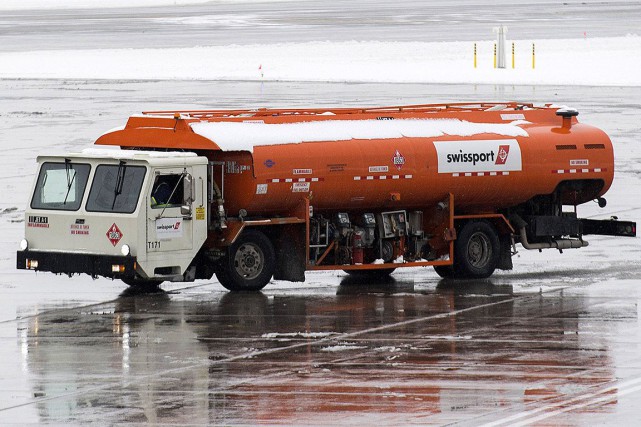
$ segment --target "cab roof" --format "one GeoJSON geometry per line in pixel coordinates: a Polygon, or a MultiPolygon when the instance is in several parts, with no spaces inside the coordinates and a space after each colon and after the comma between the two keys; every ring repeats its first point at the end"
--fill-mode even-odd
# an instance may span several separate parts
{"type": "Polygon", "coordinates": [[[122,160],[144,163],[154,166],[180,163],[182,165],[202,164],[207,163],[207,159],[198,156],[192,152],[170,151],[159,151],[129,150],[100,148],[87,148],[79,152],[73,152],[38,156],[39,162],[55,159],[59,161],[61,158],[73,160],[103,161],[118,162],[122,160]]]}

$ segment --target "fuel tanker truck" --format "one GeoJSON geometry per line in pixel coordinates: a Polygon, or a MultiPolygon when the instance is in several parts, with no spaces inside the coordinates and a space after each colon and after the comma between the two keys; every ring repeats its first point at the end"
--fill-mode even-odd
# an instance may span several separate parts
{"type": "Polygon", "coordinates": [[[497,269],[511,269],[517,243],[529,250],[555,249],[560,251],[588,246],[585,235],[636,236],[636,223],[627,221],[582,219],[577,216],[577,206],[594,200],[605,207],[604,195],[613,182],[614,162],[612,142],[602,130],[577,122],[577,110],[520,103],[498,104],[445,104],[363,108],[277,109],[148,112],[130,117],[125,126],[100,135],[95,144],[102,147],[56,156],[38,156],[39,168],[25,217],[25,237],[17,254],[17,268],[68,274],[82,273],[119,279],[132,286],[156,286],[164,281],[191,281],[215,276],[228,291],[260,290],[272,280],[303,281],[308,270],[340,270],[367,278],[391,274],[396,268],[430,266],[445,278],[487,278],[497,269]]]}

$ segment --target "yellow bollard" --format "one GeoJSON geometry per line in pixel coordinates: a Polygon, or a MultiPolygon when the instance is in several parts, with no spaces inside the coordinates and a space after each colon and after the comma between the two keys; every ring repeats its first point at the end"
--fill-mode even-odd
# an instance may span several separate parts
{"type": "Polygon", "coordinates": [[[474,43],[474,59],[473,57],[474,63],[474,67],[476,70],[477,66],[477,45],[478,44],[474,43]]]}
{"type": "Polygon", "coordinates": [[[532,69],[535,69],[535,45],[536,44],[532,43],[532,69]]]}
{"type": "Polygon", "coordinates": [[[496,43],[494,43],[494,47],[493,62],[493,66],[496,70],[497,64],[497,48],[496,43]]]}
{"type": "Polygon", "coordinates": [[[514,70],[515,66],[515,44],[513,41],[512,46],[512,67],[514,70]]]}

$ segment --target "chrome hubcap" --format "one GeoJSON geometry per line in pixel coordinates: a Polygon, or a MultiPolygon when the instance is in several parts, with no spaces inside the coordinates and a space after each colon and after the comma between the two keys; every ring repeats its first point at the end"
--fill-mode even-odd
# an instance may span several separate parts
{"type": "Polygon", "coordinates": [[[259,247],[251,243],[247,243],[240,246],[237,251],[234,258],[234,264],[236,272],[245,279],[250,280],[254,279],[261,273],[264,262],[264,255],[259,247]]]}

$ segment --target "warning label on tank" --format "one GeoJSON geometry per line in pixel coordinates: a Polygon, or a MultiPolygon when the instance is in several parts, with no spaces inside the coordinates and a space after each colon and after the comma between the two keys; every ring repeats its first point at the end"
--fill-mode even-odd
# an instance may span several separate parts
{"type": "Polygon", "coordinates": [[[570,160],[570,166],[589,166],[589,160],[587,159],[572,159],[574,160],[570,160]]]}
{"type": "Polygon", "coordinates": [[[293,183],[292,190],[292,192],[309,192],[310,190],[310,183],[308,182],[296,182],[298,183],[293,183]]]}
{"type": "Polygon", "coordinates": [[[387,166],[369,166],[368,170],[370,174],[371,173],[385,173],[389,171],[389,167],[387,166]]]}
{"type": "Polygon", "coordinates": [[[257,184],[256,193],[257,194],[267,194],[268,188],[268,184],[257,184]]]}
{"type": "Polygon", "coordinates": [[[311,169],[293,169],[293,171],[292,171],[294,175],[309,175],[313,173],[313,170],[311,169]]]}
{"type": "Polygon", "coordinates": [[[521,151],[518,141],[514,139],[508,140],[476,140],[454,141],[438,141],[434,142],[437,153],[439,173],[465,173],[522,171],[522,165],[521,151]]]}

